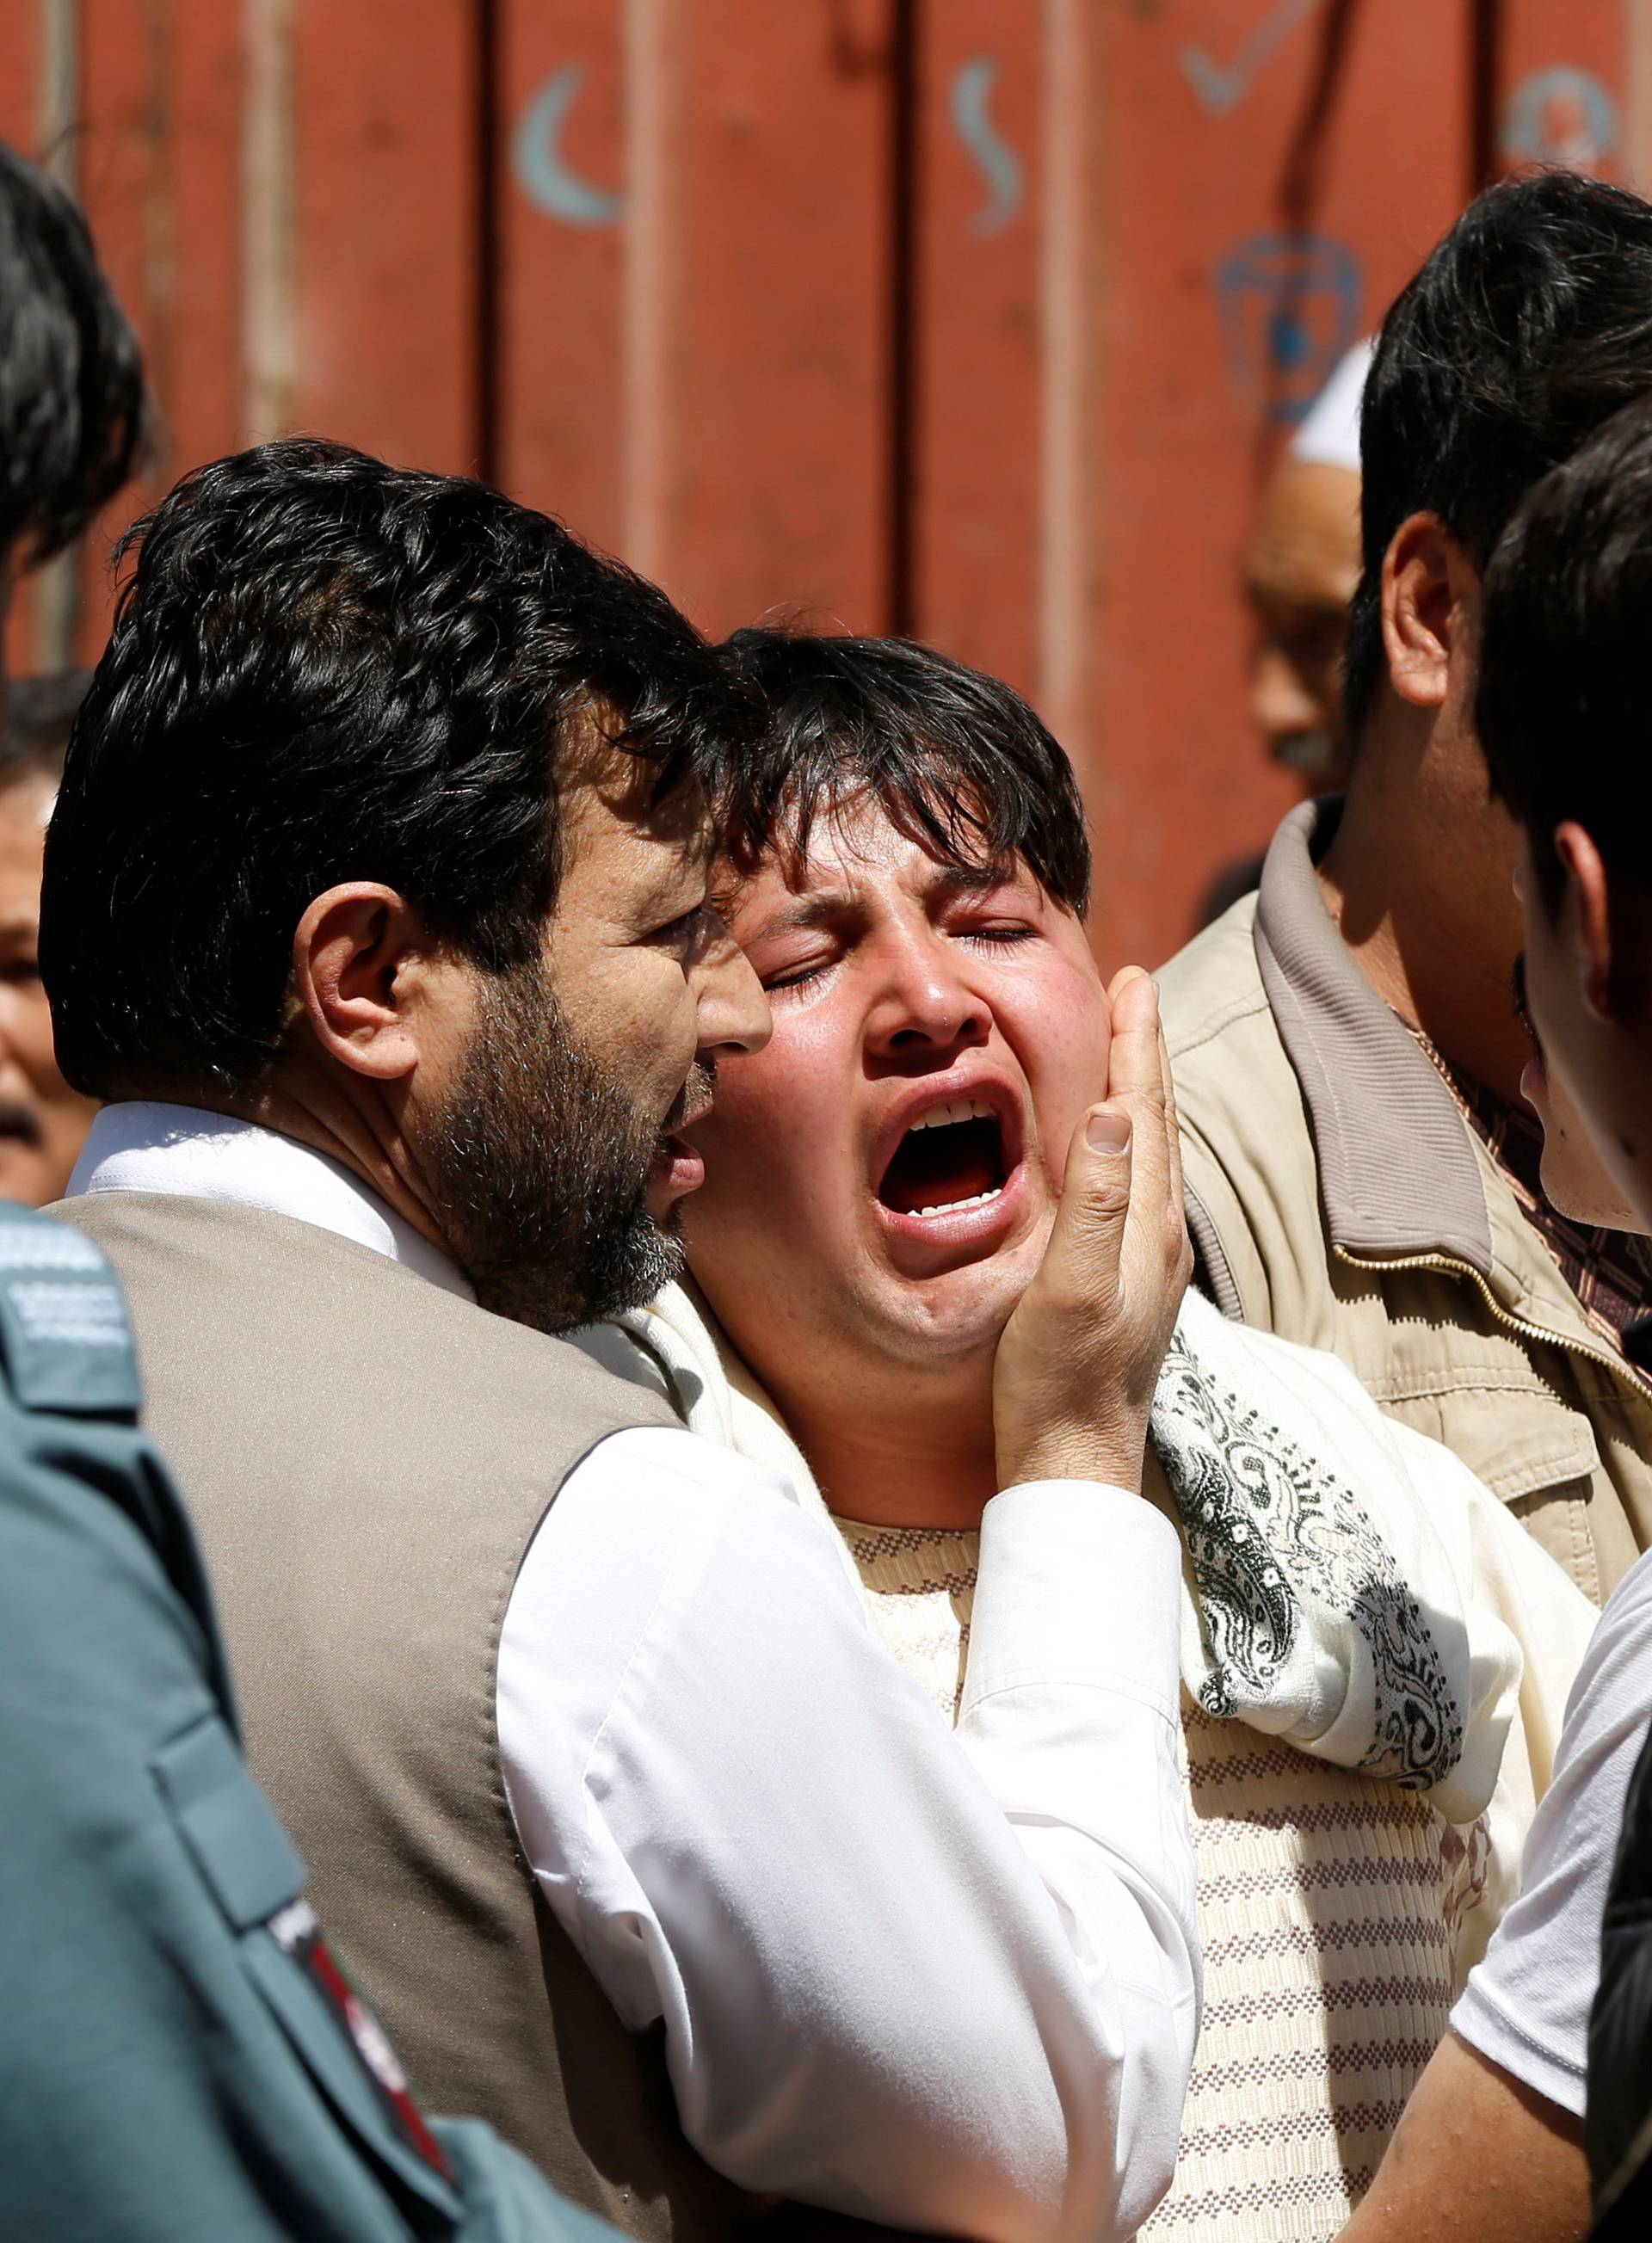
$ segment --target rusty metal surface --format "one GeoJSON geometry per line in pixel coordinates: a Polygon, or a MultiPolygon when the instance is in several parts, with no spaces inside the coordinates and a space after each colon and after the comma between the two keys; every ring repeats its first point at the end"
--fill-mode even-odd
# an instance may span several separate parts
{"type": "MultiPolygon", "coordinates": [[[[860,630],[907,629],[1011,677],[1042,707],[1081,764],[1099,849],[1096,947],[1109,962],[1172,948],[1216,866],[1257,845],[1291,797],[1246,723],[1238,558],[1258,486],[1340,343],[1364,331],[1487,169],[1545,159],[1633,177],[1652,145],[1652,12],[1645,0],[0,0],[0,132],[72,176],[149,353],[163,423],[153,470],[100,527],[100,542],[183,468],[278,428],[322,428],[404,461],[485,473],[656,576],[711,630],[792,605],[860,630]]],[[[24,594],[9,641],[19,669],[69,645],[94,655],[111,596],[101,551],[24,594]]]]}

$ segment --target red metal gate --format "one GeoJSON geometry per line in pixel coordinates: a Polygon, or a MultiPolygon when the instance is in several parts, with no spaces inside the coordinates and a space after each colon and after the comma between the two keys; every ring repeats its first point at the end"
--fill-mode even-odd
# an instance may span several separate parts
{"type": "MultiPolygon", "coordinates": [[[[482,472],[655,575],[711,630],[798,606],[860,630],[908,630],[1011,677],[1041,705],[1082,765],[1099,850],[1096,943],[1105,957],[1163,955],[1216,864],[1260,840],[1289,795],[1248,731],[1238,558],[1258,479],[1341,343],[1367,328],[1478,179],[1506,163],[1556,159],[1628,178],[1652,120],[1648,0],[0,0],[0,133],[71,174],[148,350],[164,427],[150,495],[190,464],[284,428],[323,429],[405,461],[482,472]]],[[[107,613],[106,533],[78,572],[32,588],[13,623],[17,667],[95,651],[107,613]]]]}

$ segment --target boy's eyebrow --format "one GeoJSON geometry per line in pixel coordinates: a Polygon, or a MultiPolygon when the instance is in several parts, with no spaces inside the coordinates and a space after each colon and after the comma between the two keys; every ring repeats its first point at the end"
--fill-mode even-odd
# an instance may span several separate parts
{"type": "Polygon", "coordinates": [[[961,864],[939,866],[934,886],[942,891],[971,893],[1017,885],[1019,877],[1016,867],[988,864],[961,864]]]}
{"type": "Polygon", "coordinates": [[[847,889],[814,891],[777,906],[745,939],[749,943],[785,933],[809,929],[828,923],[854,907],[855,898],[847,889]]]}
{"type": "MultiPolygon", "coordinates": [[[[780,904],[744,937],[748,945],[786,933],[809,930],[829,923],[856,909],[859,900],[852,889],[837,888],[810,891],[780,904]]],[[[1015,866],[958,864],[937,866],[929,890],[941,895],[976,893],[1028,883],[1030,878],[1015,866]]]]}

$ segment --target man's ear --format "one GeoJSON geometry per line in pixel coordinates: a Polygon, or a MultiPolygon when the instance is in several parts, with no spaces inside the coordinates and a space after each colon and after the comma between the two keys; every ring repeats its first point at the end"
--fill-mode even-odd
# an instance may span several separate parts
{"type": "Polygon", "coordinates": [[[1577,821],[1567,820],[1555,828],[1553,847],[1565,874],[1566,886],[1560,905],[1561,923],[1570,933],[1581,996],[1590,1013],[1603,1021],[1619,1020],[1638,1009],[1646,969],[1642,954],[1645,907],[1641,897],[1630,897],[1609,872],[1592,837],[1577,821]]]}
{"type": "Polygon", "coordinates": [[[1446,701],[1450,665],[1477,578],[1461,547],[1437,515],[1423,512],[1408,516],[1395,532],[1384,556],[1381,576],[1381,619],[1389,676],[1396,692],[1413,707],[1439,708],[1446,701]]]}
{"type": "Polygon", "coordinates": [[[420,915],[397,892],[380,884],[357,881],[332,887],[309,904],[295,933],[293,955],[295,988],[314,1041],[327,1056],[360,1074],[388,1083],[412,1074],[420,1054],[409,1014],[409,970],[428,953],[428,937],[420,915]]]}

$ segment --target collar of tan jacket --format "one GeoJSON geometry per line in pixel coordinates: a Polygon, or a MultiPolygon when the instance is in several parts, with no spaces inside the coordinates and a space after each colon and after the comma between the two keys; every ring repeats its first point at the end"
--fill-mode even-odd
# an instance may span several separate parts
{"type": "Polygon", "coordinates": [[[1444,1083],[1405,1027],[1369,985],[1326,907],[1314,868],[1341,815],[1339,797],[1305,804],[1281,824],[1264,859],[1255,923],[1257,959],[1280,1038],[1301,1089],[1317,1150],[1322,1204],[1332,1243],[1355,1256],[1383,1258],[1440,1253],[1466,1263],[1489,1281],[1497,1270],[1491,1214],[1477,1145],[1444,1083]]]}

